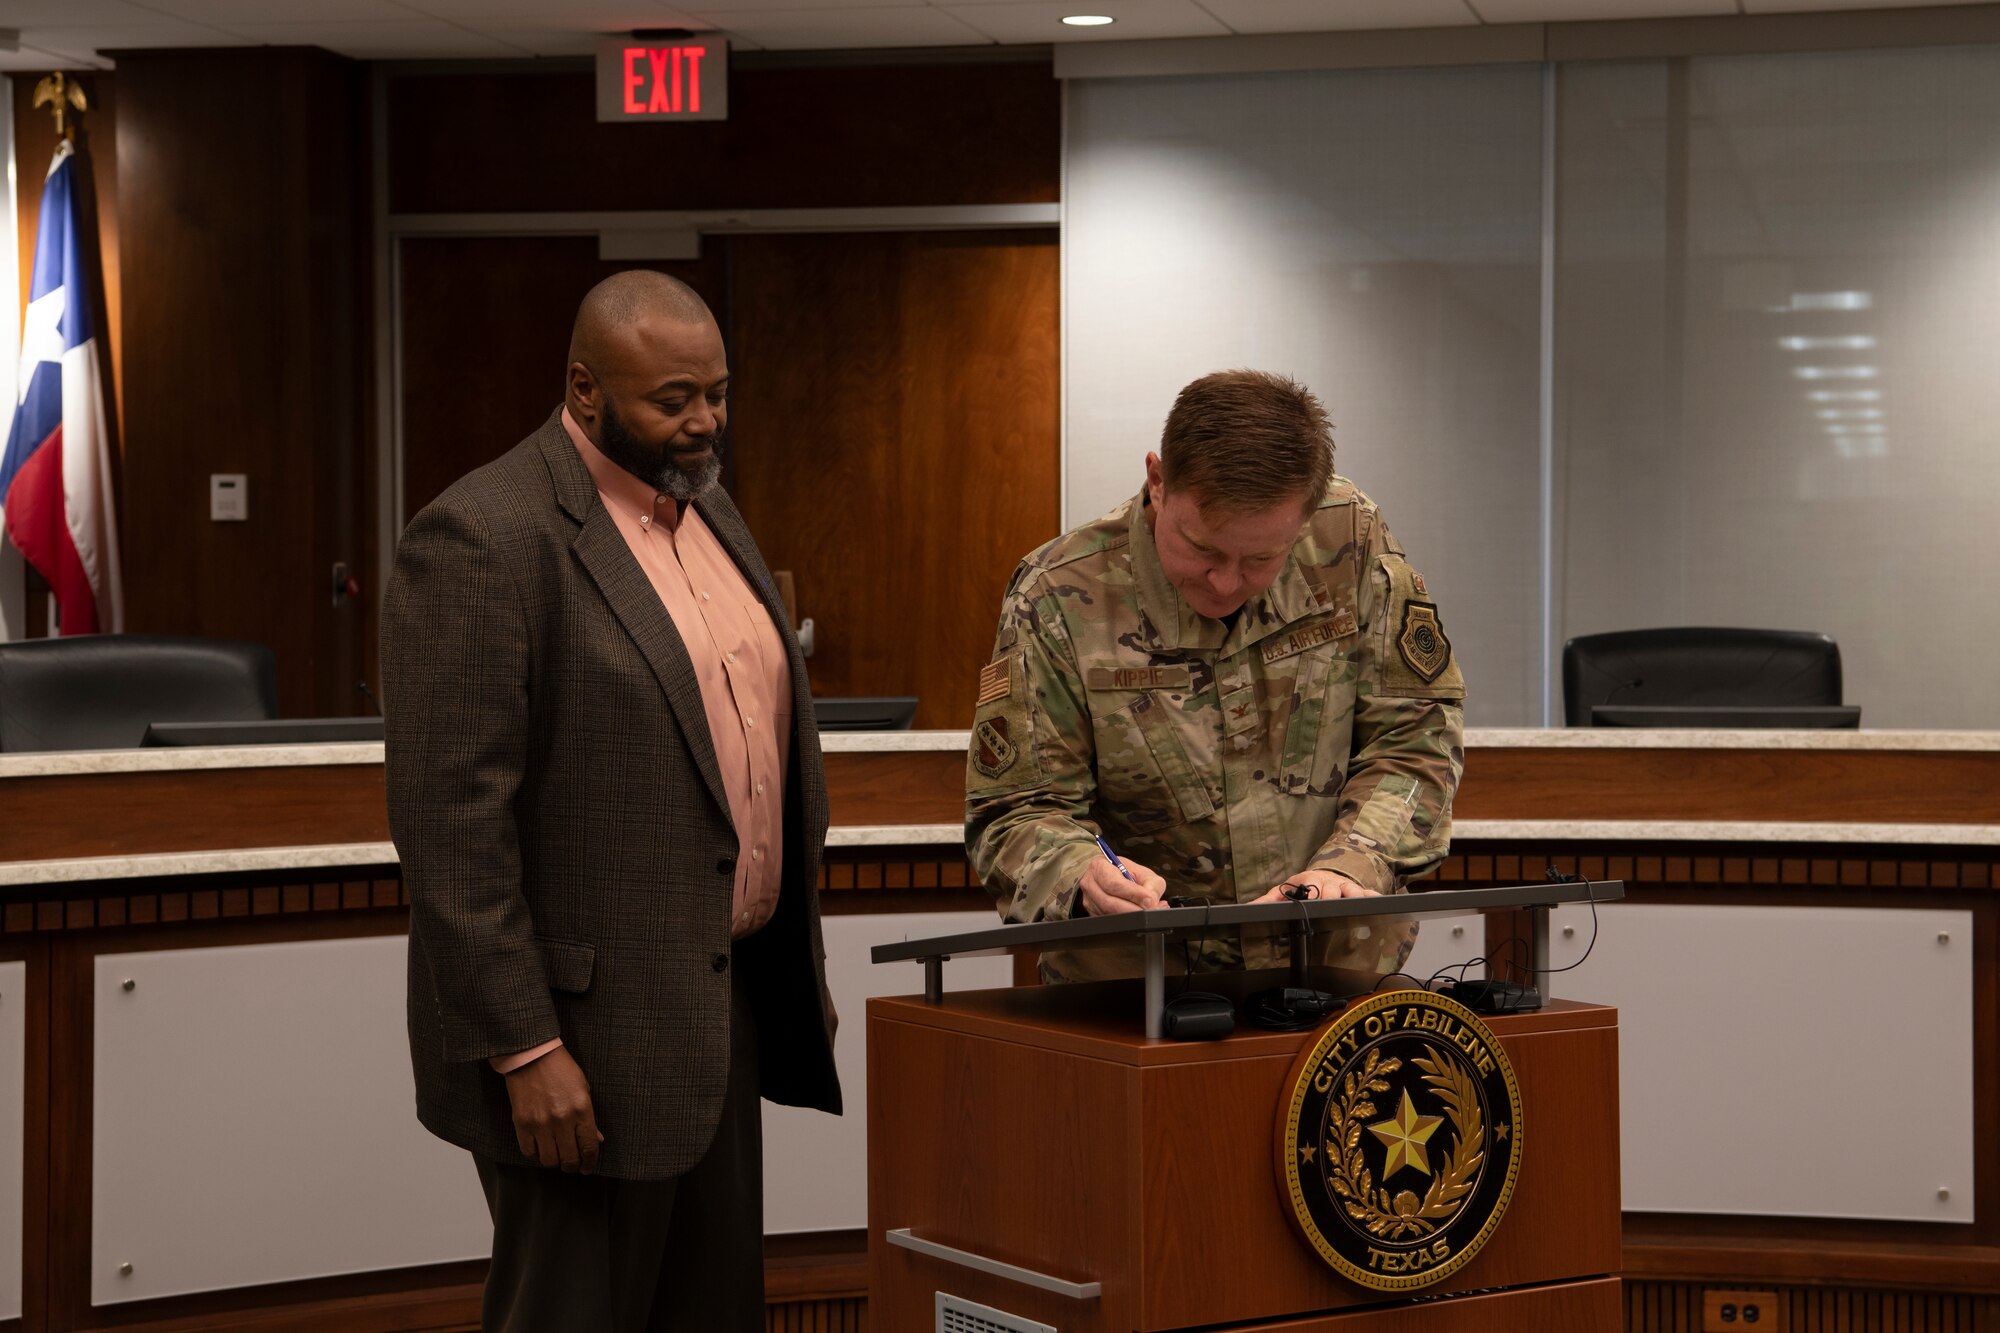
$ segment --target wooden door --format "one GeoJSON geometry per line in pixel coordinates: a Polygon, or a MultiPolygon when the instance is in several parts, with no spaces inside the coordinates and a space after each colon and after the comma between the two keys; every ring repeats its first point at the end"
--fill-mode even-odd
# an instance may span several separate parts
{"type": "Polygon", "coordinates": [[[399,330],[404,500],[400,526],[460,477],[502,454],[540,427],[562,400],[570,332],[581,297],[601,279],[633,266],[655,268],[684,280],[702,294],[726,326],[725,283],[726,243],[710,241],[697,262],[644,264],[599,260],[596,237],[409,238],[401,241],[399,330]]]}
{"type": "Polygon", "coordinates": [[[798,615],[814,619],[816,648],[808,667],[816,696],[917,695],[917,727],[969,727],[978,672],[990,657],[999,601],[1018,559],[1059,532],[1058,244],[1049,230],[736,237],[731,259],[733,492],[771,567],[794,574],[798,615]]]}

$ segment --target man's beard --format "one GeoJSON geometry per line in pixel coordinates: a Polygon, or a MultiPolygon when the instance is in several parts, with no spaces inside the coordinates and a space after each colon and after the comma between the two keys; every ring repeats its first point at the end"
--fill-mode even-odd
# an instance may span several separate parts
{"type": "Polygon", "coordinates": [[[720,430],[706,439],[711,452],[700,466],[689,472],[673,463],[670,453],[649,449],[630,432],[608,399],[604,402],[599,423],[598,448],[617,465],[662,493],[684,503],[695,499],[719,478],[726,441],[726,430],[720,430]]]}

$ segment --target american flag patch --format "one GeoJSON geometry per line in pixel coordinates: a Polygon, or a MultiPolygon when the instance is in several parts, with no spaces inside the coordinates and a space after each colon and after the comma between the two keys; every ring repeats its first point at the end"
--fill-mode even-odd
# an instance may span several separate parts
{"type": "Polygon", "coordinates": [[[1011,689],[1008,659],[1003,658],[989,664],[981,671],[976,706],[982,706],[990,702],[1007,698],[1011,689]]]}

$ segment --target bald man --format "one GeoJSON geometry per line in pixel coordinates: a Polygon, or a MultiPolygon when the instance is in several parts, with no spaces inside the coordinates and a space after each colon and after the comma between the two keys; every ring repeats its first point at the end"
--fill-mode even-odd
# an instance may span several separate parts
{"type": "Polygon", "coordinates": [[[644,270],[610,277],[584,297],[572,336],[563,404],[529,439],[457,483],[413,520],[400,541],[382,628],[390,820],[411,902],[408,1020],[420,1122],[472,1154],[496,1229],[481,1327],[530,1333],[763,1329],[760,1098],[839,1112],[816,891],[828,809],[804,661],[769,572],[718,478],[725,446],[729,371],[718,325],[691,288],[644,270]]]}

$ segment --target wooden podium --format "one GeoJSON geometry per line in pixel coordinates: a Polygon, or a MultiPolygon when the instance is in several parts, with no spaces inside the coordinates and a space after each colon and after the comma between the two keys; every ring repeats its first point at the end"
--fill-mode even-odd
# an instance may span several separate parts
{"type": "MultiPolygon", "coordinates": [[[[1244,1028],[1220,1042],[1171,1042],[1143,1036],[1142,981],[954,992],[938,1004],[917,996],[868,1002],[870,1328],[876,1333],[994,1333],[1045,1326],[1067,1333],[1229,1333],[1487,1333],[1612,1333],[1622,1327],[1616,1010],[1560,1000],[1535,1013],[1486,1019],[1519,1077],[1523,1129],[1520,1171],[1510,1207],[1484,1247],[1459,1271],[1411,1294],[1371,1291],[1338,1275],[1293,1229],[1274,1165],[1277,1110],[1295,1061],[1318,1034],[1244,1028]],[[1027,1322],[1012,1325],[981,1313],[940,1320],[941,1294],[1027,1322]]],[[[1285,982],[1283,973],[1201,976],[1202,988],[1243,995],[1285,982]]]]}

